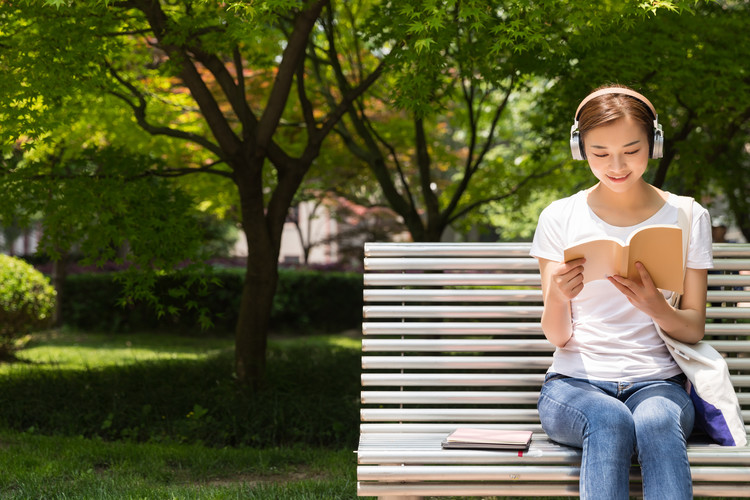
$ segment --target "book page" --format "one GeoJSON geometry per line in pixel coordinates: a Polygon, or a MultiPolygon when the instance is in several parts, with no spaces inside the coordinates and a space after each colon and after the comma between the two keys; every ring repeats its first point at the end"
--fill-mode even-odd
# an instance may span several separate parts
{"type": "Polygon", "coordinates": [[[633,234],[630,239],[627,278],[640,282],[640,277],[634,262],[642,262],[649,273],[657,288],[683,293],[683,283],[684,279],[683,266],[682,231],[678,226],[661,225],[646,227],[633,234]]]}
{"type": "Polygon", "coordinates": [[[605,279],[609,276],[617,274],[623,274],[626,270],[622,266],[625,261],[623,244],[612,238],[605,238],[580,242],[564,250],[564,261],[567,262],[582,257],[586,259],[586,263],[584,264],[583,281],[584,284],[594,280],[605,279]]]}

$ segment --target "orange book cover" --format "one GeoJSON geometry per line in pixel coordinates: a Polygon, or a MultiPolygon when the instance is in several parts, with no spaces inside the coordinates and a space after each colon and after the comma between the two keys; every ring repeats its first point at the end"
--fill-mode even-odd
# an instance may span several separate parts
{"type": "Polygon", "coordinates": [[[566,262],[582,257],[586,259],[584,266],[584,283],[609,277],[613,275],[619,275],[640,283],[640,277],[635,262],[641,262],[649,273],[657,288],[682,294],[684,277],[683,266],[682,231],[678,226],[668,225],[651,225],[639,229],[633,232],[626,242],[610,237],[588,239],[578,242],[564,250],[564,258],[566,262]]]}

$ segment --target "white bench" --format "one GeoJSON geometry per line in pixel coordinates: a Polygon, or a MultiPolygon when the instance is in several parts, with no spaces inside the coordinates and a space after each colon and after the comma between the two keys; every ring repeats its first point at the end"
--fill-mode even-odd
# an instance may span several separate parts
{"type": "MultiPolygon", "coordinates": [[[[539,323],[542,309],[539,272],[536,261],[528,256],[529,243],[369,243],[365,245],[365,260],[362,358],[361,433],[358,451],[358,496],[407,499],[429,496],[578,496],[580,451],[551,442],[540,427],[536,406],[538,394],[554,348],[544,337],[539,323]],[[527,452],[442,450],[440,441],[458,426],[533,430],[532,445],[527,452]]],[[[715,244],[714,251],[716,274],[710,274],[706,337],[727,359],[747,425],[750,421],[750,277],[738,271],[750,270],[750,244],[715,244]]],[[[696,497],[750,497],[750,447],[724,447],[691,439],[689,454],[696,497]]],[[[640,495],[639,470],[635,464],[631,476],[632,494],[640,495]]]]}

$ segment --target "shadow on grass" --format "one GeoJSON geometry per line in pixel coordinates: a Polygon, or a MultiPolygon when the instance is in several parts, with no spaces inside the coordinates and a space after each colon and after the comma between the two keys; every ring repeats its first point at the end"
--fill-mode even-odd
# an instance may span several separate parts
{"type": "MultiPolygon", "coordinates": [[[[224,349],[198,359],[164,359],[144,360],[94,368],[35,368],[28,365],[21,370],[12,370],[0,376],[0,428],[51,435],[96,437],[108,440],[197,443],[213,446],[252,446],[263,447],[297,444],[330,447],[355,447],[358,434],[359,351],[327,343],[283,342],[269,346],[265,386],[257,391],[237,385],[234,377],[232,351],[224,349]]],[[[181,352],[168,349],[169,339],[179,345],[185,338],[163,336],[148,345],[169,352],[181,352]]],[[[67,349],[80,348],[80,342],[57,338],[57,347],[67,349]]],[[[37,346],[55,344],[55,339],[42,339],[37,346]]]]}

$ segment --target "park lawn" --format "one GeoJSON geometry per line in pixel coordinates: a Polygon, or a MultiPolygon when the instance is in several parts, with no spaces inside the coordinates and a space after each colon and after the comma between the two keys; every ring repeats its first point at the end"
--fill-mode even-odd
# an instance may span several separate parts
{"type": "Polygon", "coordinates": [[[80,437],[55,437],[3,431],[0,435],[0,497],[4,499],[233,499],[347,499],[355,496],[355,459],[351,450],[330,450],[301,447],[267,449],[235,448],[213,448],[189,444],[108,442],[80,437]]]}
{"type": "MultiPolygon", "coordinates": [[[[38,498],[51,499],[269,499],[352,498],[356,496],[355,477],[356,458],[351,447],[336,449],[305,444],[267,447],[229,446],[220,447],[172,440],[140,442],[131,440],[106,440],[96,437],[44,434],[33,428],[22,430],[0,429],[0,499],[38,498]]],[[[217,358],[230,358],[234,342],[228,337],[207,337],[144,333],[116,334],[82,332],[63,329],[34,334],[24,349],[18,352],[19,362],[0,364],[0,376],[38,378],[40,373],[47,380],[120,369],[126,374],[139,374],[144,363],[178,364],[212,362],[217,358]]],[[[339,335],[271,339],[269,345],[277,357],[301,348],[307,352],[341,349],[359,351],[359,342],[339,335]]],[[[293,378],[295,374],[282,371],[283,375],[293,378]]]]}

